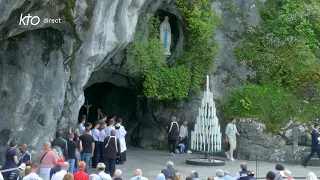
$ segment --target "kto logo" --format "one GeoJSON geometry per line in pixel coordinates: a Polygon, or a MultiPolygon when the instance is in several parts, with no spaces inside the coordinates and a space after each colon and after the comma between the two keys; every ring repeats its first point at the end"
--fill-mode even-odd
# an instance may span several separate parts
{"type": "Polygon", "coordinates": [[[29,21],[31,25],[35,26],[39,24],[41,20],[40,19],[38,16],[31,16],[29,13],[28,16],[24,16],[23,18],[23,14],[21,14],[20,19],[19,25],[29,25],[29,21]]]}
{"type": "MultiPolygon", "coordinates": [[[[30,24],[34,26],[38,25],[41,21],[40,17],[38,16],[31,16],[29,13],[27,16],[23,16],[23,14],[21,14],[20,18],[19,25],[26,25],[26,26],[30,24]]],[[[54,19],[50,18],[44,18],[43,21],[43,23],[50,23],[52,24],[61,23],[61,18],[54,19]]]]}

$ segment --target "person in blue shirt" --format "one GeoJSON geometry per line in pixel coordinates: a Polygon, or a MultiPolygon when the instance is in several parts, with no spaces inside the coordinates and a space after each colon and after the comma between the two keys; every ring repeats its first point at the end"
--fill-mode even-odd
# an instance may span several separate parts
{"type": "Polygon", "coordinates": [[[21,154],[20,158],[19,156],[18,165],[16,166],[19,166],[23,163],[25,163],[30,160],[31,160],[31,156],[27,150],[27,146],[28,145],[24,144],[23,145],[22,144],[20,148],[19,146],[19,150],[21,154]]]}
{"type": "Polygon", "coordinates": [[[318,123],[316,123],[315,125],[314,123],[314,128],[311,134],[312,138],[312,143],[311,152],[306,158],[303,162],[302,164],[305,168],[307,165],[307,164],[311,158],[312,158],[315,153],[318,155],[318,156],[320,160],[320,149],[319,134],[318,130],[319,132],[319,127],[320,127],[318,123]]]}

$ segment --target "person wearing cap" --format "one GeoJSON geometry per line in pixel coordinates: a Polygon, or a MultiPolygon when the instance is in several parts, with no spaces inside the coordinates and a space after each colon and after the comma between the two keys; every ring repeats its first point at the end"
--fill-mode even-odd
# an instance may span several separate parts
{"type": "Polygon", "coordinates": [[[56,166],[50,170],[50,180],[55,173],[56,175],[56,173],[61,171],[61,168],[62,164],[66,161],[62,158],[59,158],[57,164],[56,162],[56,166]]]}
{"type": "Polygon", "coordinates": [[[311,135],[312,137],[312,143],[311,152],[306,158],[303,162],[302,164],[305,168],[307,165],[307,164],[311,158],[312,158],[315,153],[317,154],[319,159],[320,159],[320,148],[319,135],[318,130],[319,132],[320,125],[317,123],[315,123],[314,126],[314,128],[311,135]]]}
{"type": "Polygon", "coordinates": [[[82,115],[80,120],[79,129],[80,136],[84,134],[85,128],[84,123],[85,125],[86,120],[86,116],[84,115],[82,115]]]}
{"type": "Polygon", "coordinates": [[[31,166],[31,173],[27,175],[27,176],[22,179],[25,180],[43,180],[42,178],[37,175],[37,171],[39,170],[39,165],[35,162],[33,162],[31,166]]]}
{"type": "Polygon", "coordinates": [[[248,170],[247,173],[248,176],[248,180],[255,180],[254,175],[254,171],[252,170],[248,170]]]}
{"type": "Polygon", "coordinates": [[[291,172],[288,170],[283,170],[285,171],[280,171],[280,173],[284,180],[285,179],[290,180],[294,180],[294,179],[291,172]]]}
{"type": "Polygon", "coordinates": [[[20,165],[17,170],[10,171],[12,172],[9,174],[8,180],[18,180],[19,178],[20,172],[24,171],[26,167],[26,166],[24,163],[20,165]]]}
{"type": "Polygon", "coordinates": [[[248,179],[247,172],[247,164],[244,162],[240,164],[240,168],[241,170],[240,172],[236,174],[235,179],[238,180],[246,180],[248,179]]]}
{"type": "Polygon", "coordinates": [[[106,167],[104,163],[98,163],[97,166],[98,173],[96,174],[91,174],[90,176],[90,180],[112,180],[111,176],[110,175],[105,173],[104,170],[105,172],[105,167],[106,167]]]}
{"type": "Polygon", "coordinates": [[[18,162],[18,166],[19,166],[23,163],[25,163],[30,160],[31,160],[31,156],[27,150],[27,146],[28,145],[24,144],[19,147],[19,152],[20,150],[21,156],[19,158],[18,162]]]}

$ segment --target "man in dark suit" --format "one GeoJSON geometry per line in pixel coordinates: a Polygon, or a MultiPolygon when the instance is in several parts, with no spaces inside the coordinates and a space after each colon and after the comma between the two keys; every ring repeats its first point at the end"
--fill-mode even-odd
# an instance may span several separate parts
{"type": "Polygon", "coordinates": [[[168,126],[167,131],[168,129],[168,139],[169,149],[172,156],[175,156],[176,142],[178,140],[179,132],[179,126],[177,122],[176,121],[176,117],[172,116],[170,120],[171,122],[168,126]]]}
{"type": "Polygon", "coordinates": [[[311,152],[307,157],[302,164],[305,168],[307,165],[308,161],[312,158],[315,153],[317,153],[317,154],[320,160],[320,149],[319,138],[318,140],[319,136],[319,132],[318,134],[319,127],[320,127],[318,123],[316,123],[315,125],[314,123],[314,128],[312,132],[312,143],[311,152]]]}

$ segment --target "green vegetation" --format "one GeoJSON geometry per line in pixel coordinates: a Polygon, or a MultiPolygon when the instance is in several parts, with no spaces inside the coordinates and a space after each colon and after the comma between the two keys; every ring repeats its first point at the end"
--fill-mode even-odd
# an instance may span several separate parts
{"type": "Polygon", "coordinates": [[[248,27],[248,31],[244,35],[245,41],[235,49],[235,55],[239,61],[245,61],[252,69],[256,71],[256,77],[251,79],[251,83],[240,89],[234,89],[231,93],[230,99],[226,108],[229,115],[249,117],[257,117],[266,122],[274,130],[276,123],[278,127],[282,124],[293,118],[302,121],[309,121],[316,117],[320,114],[318,110],[320,106],[319,92],[320,78],[319,52],[320,28],[320,1],[312,0],[274,0],[272,1],[267,1],[265,5],[260,5],[260,12],[262,21],[261,26],[256,28],[248,27]]]}
{"type": "Polygon", "coordinates": [[[164,55],[164,50],[161,44],[158,36],[159,32],[159,20],[157,15],[150,19],[148,27],[139,27],[133,44],[128,51],[125,67],[129,74],[136,76],[142,76],[143,80],[143,92],[146,97],[156,97],[161,100],[182,99],[188,96],[189,92],[200,90],[208,71],[212,68],[215,56],[217,55],[218,50],[217,46],[213,41],[215,26],[218,22],[216,17],[213,11],[210,7],[211,0],[178,0],[177,3],[178,7],[186,21],[187,25],[188,34],[186,38],[187,42],[186,50],[175,63],[174,65],[169,66],[164,55]]]}

